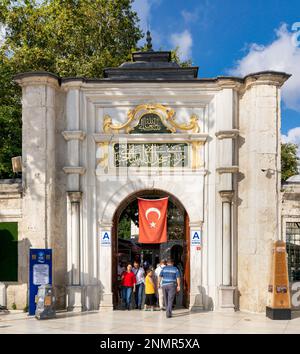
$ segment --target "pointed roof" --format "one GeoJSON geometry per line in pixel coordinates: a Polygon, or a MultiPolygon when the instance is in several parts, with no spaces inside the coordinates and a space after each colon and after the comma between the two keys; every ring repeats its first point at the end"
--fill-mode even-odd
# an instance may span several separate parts
{"type": "Polygon", "coordinates": [[[104,68],[104,77],[113,80],[154,80],[152,79],[159,80],[169,79],[176,80],[188,80],[197,78],[198,74],[198,67],[182,67],[177,63],[171,61],[171,51],[154,51],[152,48],[152,40],[150,32],[148,30],[146,39],[147,43],[147,51],[141,51],[132,53],[132,61],[123,63],[118,68],[104,68]]]}

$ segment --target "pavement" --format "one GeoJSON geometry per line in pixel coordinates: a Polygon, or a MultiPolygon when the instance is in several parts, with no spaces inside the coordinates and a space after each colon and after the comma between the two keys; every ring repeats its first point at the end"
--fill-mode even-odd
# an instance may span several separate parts
{"type": "Polygon", "coordinates": [[[57,313],[57,318],[49,320],[38,320],[20,311],[15,310],[8,313],[0,313],[0,334],[74,334],[78,333],[115,334],[124,334],[133,333],[142,333],[149,334],[154,333],[177,334],[203,334],[207,333],[226,334],[255,334],[271,333],[280,334],[300,334],[300,312],[294,312],[292,320],[286,320],[274,321],[269,319],[263,314],[254,314],[242,312],[227,313],[219,312],[190,312],[185,309],[178,309],[173,312],[173,317],[167,320],[164,312],[156,311],[150,312],[135,310],[130,311],[82,312],[73,313],[69,312],[63,312],[57,313]]]}

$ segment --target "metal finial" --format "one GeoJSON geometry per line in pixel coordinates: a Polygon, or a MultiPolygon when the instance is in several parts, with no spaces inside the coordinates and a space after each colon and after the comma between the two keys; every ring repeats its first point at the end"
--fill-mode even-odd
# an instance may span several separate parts
{"type": "Polygon", "coordinates": [[[151,35],[149,29],[147,32],[146,42],[147,40],[147,51],[153,51],[152,46],[152,40],[151,35]]]}

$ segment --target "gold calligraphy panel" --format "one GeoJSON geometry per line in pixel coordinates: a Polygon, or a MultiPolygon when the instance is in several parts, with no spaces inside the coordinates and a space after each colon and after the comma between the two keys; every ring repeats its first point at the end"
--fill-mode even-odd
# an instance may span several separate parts
{"type": "Polygon", "coordinates": [[[125,144],[116,143],[114,146],[114,163],[116,167],[188,167],[189,157],[189,151],[188,144],[184,143],[129,143],[125,144]]]}

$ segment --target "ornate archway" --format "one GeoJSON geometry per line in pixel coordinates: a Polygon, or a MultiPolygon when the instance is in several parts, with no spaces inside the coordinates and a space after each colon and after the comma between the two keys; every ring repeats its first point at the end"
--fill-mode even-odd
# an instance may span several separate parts
{"type": "Polygon", "coordinates": [[[175,251],[176,255],[176,263],[182,275],[182,291],[177,298],[177,305],[182,306],[189,307],[190,290],[190,241],[189,218],[187,213],[181,202],[173,195],[164,191],[156,189],[146,189],[131,194],[122,201],[116,210],[113,218],[112,233],[112,287],[114,308],[118,308],[119,301],[118,296],[117,270],[119,261],[131,262],[138,257],[139,261],[147,256],[154,267],[158,259],[173,256],[175,251]],[[133,219],[137,219],[137,198],[140,197],[151,199],[163,198],[169,196],[168,219],[168,243],[157,245],[159,244],[148,245],[138,244],[134,238],[122,240],[119,229],[120,221],[125,216],[133,219]],[[128,252],[124,252],[124,248],[128,248],[128,252]],[[134,209],[134,212],[130,212],[130,209],[134,209]]]}

